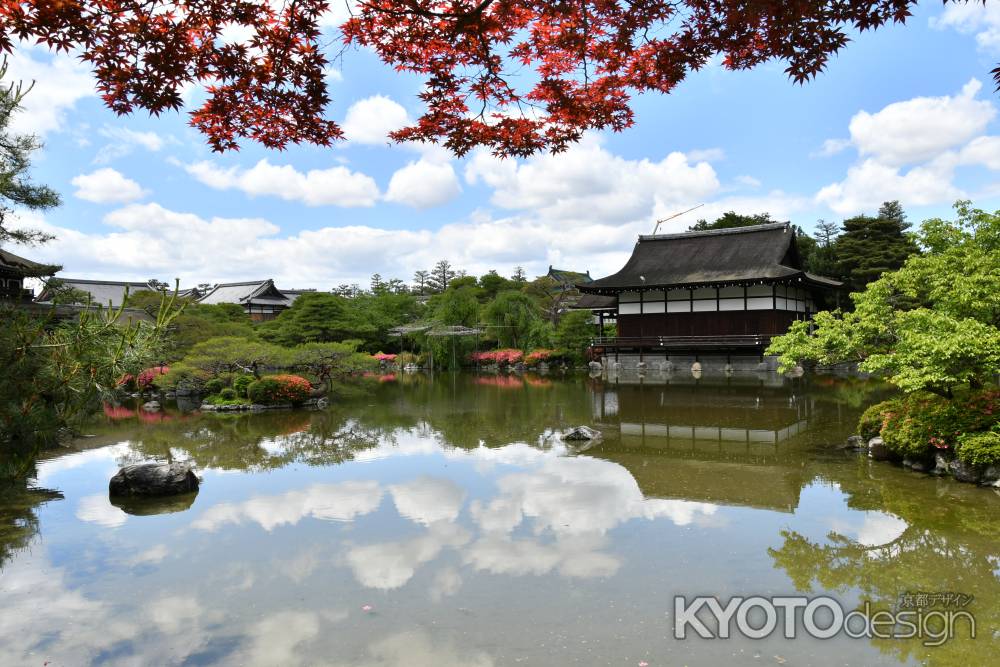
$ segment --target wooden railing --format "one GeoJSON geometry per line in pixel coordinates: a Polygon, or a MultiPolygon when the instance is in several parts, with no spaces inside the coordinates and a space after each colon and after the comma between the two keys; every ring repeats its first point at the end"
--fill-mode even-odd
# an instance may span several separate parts
{"type": "Polygon", "coordinates": [[[772,334],[749,334],[747,335],[685,336],[606,337],[596,337],[591,340],[592,347],[614,350],[629,349],[688,350],[765,349],[771,343],[772,334]]]}

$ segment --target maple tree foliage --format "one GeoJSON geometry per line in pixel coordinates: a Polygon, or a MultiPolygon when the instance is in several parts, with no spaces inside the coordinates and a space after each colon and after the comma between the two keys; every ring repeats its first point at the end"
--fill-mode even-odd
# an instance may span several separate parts
{"type": "MultiPolygon", "coordinates": [[[[667,93],[719,54],[728,69],[748,69],[773,59],[785,62],[788,75],[801,84],[823,71],[830,57],[848,44],[851,30],[873,30],[889,23],[905,23],[917,0],[426,0],[361,0],[348,3],[352,14],[340,28],[345,46],[366,46],[398,71],[414,73],[426,80],[420,96],[427,108],[415,124],[390,134],[397,141],[438,141],[460,156],[478,145],[504,156],[563,150],[589,129],[622,130],[634,124],[631,97],[646,91],[667,93]]],[[[238,148],[241,140],[251,140],[275,149],[302,142],[325,145],[344,137],[339,125],[325,117],[329,101],[324,76],[332,46],[321,29],[331,6],[326,0],[117,0],[0,0],[0,49],[9,52],[22,40],[39,42],[57,50],[76,53],[93,67],[103,101],[118,114],[144,109],[154,114],[183,107],[182,91],[190,85],[203,86],[208,99],[191,113],[191,122],[217,151],[238,148]]],[[[992,72],[1000,87],[1000,66],[992,72]]],[[[941,0],[945,3],[986,0],[941,0]]]]}

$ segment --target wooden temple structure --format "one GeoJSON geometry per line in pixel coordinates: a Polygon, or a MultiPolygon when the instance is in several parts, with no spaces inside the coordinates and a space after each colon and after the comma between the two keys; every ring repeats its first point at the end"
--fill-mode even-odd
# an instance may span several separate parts
{"type": "Polygon", "coordinates": [[[34,293],[25,287],[25,278],[45,278],[53,275],[62,267],[42,264],[16,255],[0,248],[0,300],[8,302],[22,303],[31,301],[34,293]]]}
{"type": "Polygon", "coordinates": [[[629,260],[619,272],[604,278],[576,284],[585,297],[575,306],[593,311],[601,332],[605,318],[615,316],[618,336],[596,336],[592,345],[611,353],[664,351],[681,353],[711,351],[761,353],[775,336],[785,333],[793,321],[811,318],[815,312],[837,305],[842,283],[804,271],[793,228],[789,223],[775,223],[738,228],[640,236],[629,260]]]}

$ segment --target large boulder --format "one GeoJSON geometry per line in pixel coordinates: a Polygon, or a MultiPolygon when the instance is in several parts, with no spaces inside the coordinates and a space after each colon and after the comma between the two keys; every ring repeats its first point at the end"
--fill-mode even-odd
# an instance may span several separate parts
{"type": "Polygon", "coordinates": [[[996,487],[1000,487],[1000,466],[992,465],[984,468],[980,482],[981,484],[996,487]]]}
{"type": "Polygon", "coordinates": [[[885,461],[891,459],[891,453],[881,437],[876,437],[869,440],[868,447],[868,455],[872,460],[879,461],[885,461]]]}
{"type": "Polygon", "coordinates": [[[153,400],[143,404],[142,409],[147,412],[159,412],[161,409],[161,404],[157,401],[153,400]]]}
{"type": "Polygon", "coordinates": [[[935,452],[935,467],[931,472],[935,475],[942,476],[950,474],[952,461],[952,457],[942,452],[935,452]]]}
{"type": "Polygon", "coordinates": [[[182,494],[197,491],[199,484],[199,480],[189,463],[175,462],[171,463],[152,463],[124,466],[109,482],[109,492],[111,496],[165,496],[182,494]]]}
{"type": "Polygon", "coordinates": [[[951,472],[953,476],[957,481],[969,483],[977,483],[981,480],[982,473],[981,469],[959,459],[955,459],[951,464],[951,472]]]}
{"type": "Polygon", "coordinates": [[[562,440],[567,441],[576,442],[601,440],[603,437],[601,432],[586,426],[578,426],[567,431],[562,434],[562,440]]]}

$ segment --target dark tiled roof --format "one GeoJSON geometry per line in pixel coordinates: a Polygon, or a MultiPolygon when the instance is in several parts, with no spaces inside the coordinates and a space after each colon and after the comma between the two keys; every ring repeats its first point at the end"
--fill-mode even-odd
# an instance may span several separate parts
{"type": "Polygon", "coordinates": [[[589,283],[593,281],[588,272],[580,272],[553,268],[550,264],[547,276],[552,278],[557,281],[567,284],[572,285],[583,283],[589,283]]]}
{"type": "Polygon", "coordinates": [[[583,294],[570,308],[576,310],[593,310],[616,309],[618,304],[618,300],[616,296],[607,296],[595,294],[583,294]]]}
{"type": "Polygon", "coordinates": [[[25,276],[36,277],[51,276],[62,268],[58,266],[42,264],[16,255],[0,248],[0,269],[5,269],[25,276]]]}
{"type": "MultiPolygon", "coordinates": [[[[745,227],[640,237],[630,259],[618,273],[589,283],[577,284],[582,291],[595,292],[686,285],[712,284],[807,277],[802,267],[791,226],[785,222],[745,227]]],[[[835,286],[840,283],[823,278],[821,284],[835,286]]]]}

